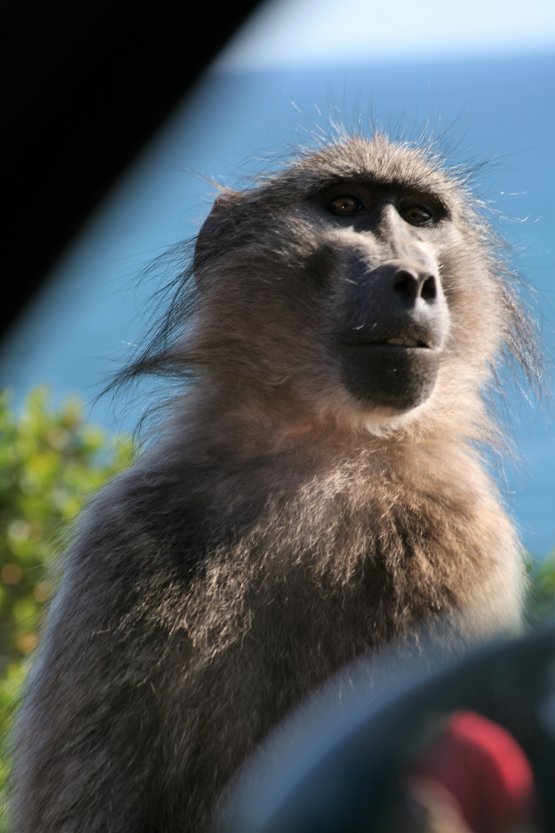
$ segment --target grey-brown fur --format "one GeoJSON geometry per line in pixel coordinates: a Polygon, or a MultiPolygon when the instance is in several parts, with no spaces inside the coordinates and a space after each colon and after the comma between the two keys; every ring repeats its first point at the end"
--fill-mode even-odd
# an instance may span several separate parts
{"type": "MultiPolygon", "coordinates": [[[[482,396],[503,351],[510,350],[522,364],[532,352],[528,326],[488,231],[463,183],[441,169],[431,153],[377,138],[346,138],[306,155],[242,193],[223,192],[200,234],[191,273],[198,287],[190,320],[183,326],[189,282],[184,282],[163,330],[126,375],[148,372],[195,374],[195,382],[177,397],[158,441],[130,470],[102,491],[81,519],[29,683],[17,731],[13,833],[203,833],[217,797],[256,743],[302,698],[347,662],[397,641],[417,645],[420,627],[441,631],[449,651],[521,625],[524,583],[519,542],[475,447],[494,436],[482,396]],[[357,399],[345,387],[337,336],[343,313],[358,316],[358,302],[344,301],[353,286],[372,297],[389,261],[436,272],[432,301],[439,360],[438,378],[418,369],[411,405],[375,406],[371,378],[366,400],[357,399]],[[329,187],[337,180],[362,183],[376,199],[362,219],[329,214],[329,187]],[[423,194],[444,212],[433,226],[412,226],[396,210],[407,194],[418,204],[423,194]]],[[[370,332],[381,326],[370,303],[364,324],[370,332]]],[[[416,332],[411,309],[400,336],[416,332]]]]}

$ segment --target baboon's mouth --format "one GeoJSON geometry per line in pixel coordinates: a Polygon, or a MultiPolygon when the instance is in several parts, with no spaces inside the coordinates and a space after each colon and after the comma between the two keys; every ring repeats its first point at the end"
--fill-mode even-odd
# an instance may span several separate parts
{"type": "Polygon", "coordinates": [[[345,340],[340,343],[344,346],[353,347],[398,347],[412,349],[421,349],[434,350],[434,345],[421,339],[405,337],[392,337],[381,340],[362,340],[356,339],[350,340],[345,340]]]}
{"type": "Polygon", "coordinates": [[[421,340],[418,340],[407,338],[400,337],[402,338],[391,338],[387,339],[382,342],[376,342],[376,344],[384,345],[399,346],[411,348],[421,348],[430,349],[430,345],[421,340]]]}

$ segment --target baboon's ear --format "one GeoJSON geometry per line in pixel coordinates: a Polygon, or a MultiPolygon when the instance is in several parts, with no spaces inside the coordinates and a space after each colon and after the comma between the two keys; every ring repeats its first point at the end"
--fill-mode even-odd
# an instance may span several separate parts
{"type": "Polygon", "coordinates": [[[224,223],[232,204],[239,196],[236,192],[226,189],[217,196],[214,202],[210,212],[201,227],[196,239],[194,255],[194,265],[195,269],[200,266],[209,255],[215,251],[218,242],[217,239],[218,230],[223,230],[224,223]]]}

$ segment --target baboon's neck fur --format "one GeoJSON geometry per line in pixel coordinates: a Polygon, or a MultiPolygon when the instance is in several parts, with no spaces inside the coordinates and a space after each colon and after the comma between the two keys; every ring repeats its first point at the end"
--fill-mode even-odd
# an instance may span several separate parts
{"type": "Polygon", "coordinates": [[[434,407],[434,403],[426,403],[413,414],[389,415],[338,413],[332,409],[314,413],[285,390],[274,392],[271,397],[248,396],[248,392],[230,385],[211,385],[209,379],[206,384],[184,395],[172,409],[170,418],[166,424],[166,442],[187,457],[197,449],[233,467],[246,460],[265,459],[270,467],[281,457],[313,459],[315,467],[326,466],[332,461],[358,460],[362,457],[388,460],[403,467],[405,456],[425,460],[430,454],[443,455],[447,461],[452,454],[458,459],[461,450],[478,461],[481,447],[496,448],[501,445],[501,436],[480,395],[475,390],[468,390],[465,397],[448,407],[446,403],[447,391],[442,398],[442,408],[434,407]]]}
{"type": "MultiPolygon", "coordinates": [[[[298,576],[300,595],[314,581],[328,586],[309,615],[316,621],[331,615],[326,599],[336,598],[339,618],[342,604],[373,620],[361,633],[373,632],[377,646],[415,633],[427,623],[456,628],[464,644],[498,631],[520,626],[522,585],[518,539],[474,445],[447,429],[442,433],[401,429],[377,438],[362,428],[347,430],[334,420],[293,420],[287,410],[269,413],[267,408],[231,408],[210,419],[209,395],[204,408],[193,413],[191,435],[182,423],[172,434],[161,463],[177,466],[187,478],[187,466],[194,465],[197,488],[213,508],[215,526],[240,532],[233,551],[221,556],[209,584],[217,598],[220,581],[228,590],[236,580],[238,599],[264,585],[271,594],[285,576],[293,599],[294,575],[298,576]],[[344,587],[337,599],[330,589],[344,587]],[[360,583],[361,574],[367,572],[368,583],[360,583]],[[376,598],[367,596],[374,586],[376,598]]],[[[202,628],[211,620],[210,634],[217,633],[217,599],[207,595],[202,628]]]]}

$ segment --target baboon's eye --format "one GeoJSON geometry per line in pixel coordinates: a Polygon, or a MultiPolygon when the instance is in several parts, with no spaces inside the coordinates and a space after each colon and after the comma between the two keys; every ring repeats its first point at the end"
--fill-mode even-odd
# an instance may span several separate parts
{"type": "Polygon", "coordinates": [[[340,216],[351,216],[359,212],[363,209],[363,204],[359,199],[349,194],[344,194],[333,198],[327,205],[329,211],[334,214],[340,216]]]}
{"type": "Polygon", "coordinates": [[[422,226],[431,225],[435,219],[434,213],[426,206],[419,204],[410,204],[400,208],[399,212],[405,221],[414,226],[422,226]]]}

